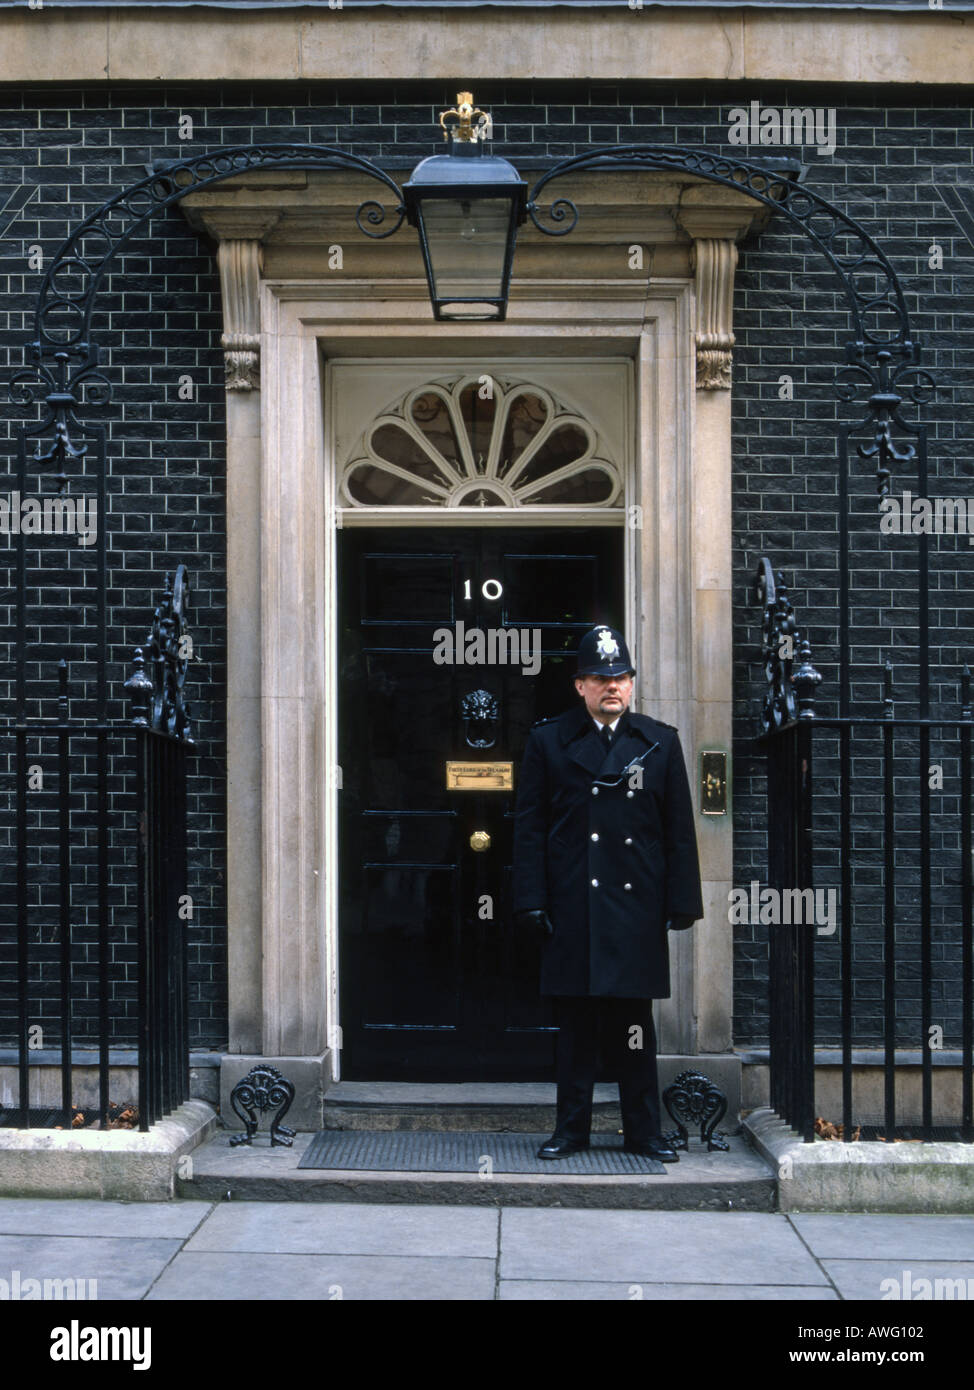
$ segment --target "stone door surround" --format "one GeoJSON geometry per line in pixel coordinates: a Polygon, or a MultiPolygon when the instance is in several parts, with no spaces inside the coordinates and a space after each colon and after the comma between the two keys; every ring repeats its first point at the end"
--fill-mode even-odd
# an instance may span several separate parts
{"type": "MultiPolygon", "coordinates": [[[[298,1112],[312,1124],[321,1093],[338,1073],[337,867],[331,797],[336,796],[334,702],[326,654],[335,583],[327,398],[329,360],[410,356],[475,363],[478,355],[630,359],[636,460],[627,543],[627,585],[640,658],[638,707],[680,727],[697,806],[700,750],[731,749],[731,306],[738,241],[767,222],[768,210],[751,198],[684,174],[616,170],[581,174],[571,187],[581,215],[573,235],[553,241],[526,227],[519,240],[508,317],[504,324],[434,324],[415,235],[407,227],[387,241],[366,242],[354,225],[354,208],[373,191],[367,182],[347,172],[268,171],[241,176],[183,199],[189,223],[216,241],[223,293],[227,381],[228,635],[228,912],[230,999],[229,1083],[253,1056],[275,1061],[299,1084],[298,1112]]],[[[671,935],[673,997],[659,1005],[660,1051],[690,1055],[723,1052],[731,1046],[732,954],[726,907],[731,880],[731,818],[696,817],[707,918],[692,932],[671,935]]]]}

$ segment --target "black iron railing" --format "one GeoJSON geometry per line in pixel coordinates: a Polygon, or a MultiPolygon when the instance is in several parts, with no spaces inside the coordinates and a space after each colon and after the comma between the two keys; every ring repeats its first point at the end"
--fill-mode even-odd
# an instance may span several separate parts
{"type": "Polygon", "coordinates": [[[13,728],[13,798],[15,868],[12,899],[6,896],[7,940],[16,961],[12,1008],[3,1010],[13,1035],[17,1074],[17,1102],[0,1115],[0,1122],[22,1128],[56,1123],[69,1128],[82,1112],[87,1123],[93,1108],[77,1105],[76,1070],[98,1058],[98,1120],[103,1128],[109,1120],[111,1049],[138,1048],[138,1120],[143,1131],[188,1097],[188,1036],[185,934],[193,909],[187,890],[186,777],[192,742],[183,689],[191,648],[185,628],[189,585],[181,565],[155,613],[146,647],[136,650],[133,674],[125,685],[133,700],[132,724],[72,717],[68,664],[60,660],[56,720],[19,718],[13,728]],[[50,1063],[53,1053],[60,1076],[60,1107],[41,1091],[33,1066],[50,1063]],[[119,764],[134,773],[136,833],[124,821],[125,786],[117,771],[119,764]],[[130,893],[133,858],[136,864],[133,913],[130,893]]]}
{"type": "Polygon", "coordinates": [[[958,715],[896,717],[892,664],[884,666],[882,710],[822,717],[813,707],[819,679],[781,580],[763,558],[758,571],[757,597],[764,610],[764,653],[768,680],[762,718],[768,767],[768,886],[777,892],[777,919],[769,924],[770,1098],[772,1107],[809,1142],[815,1138],[815,1049],[838,1041],[842,1055],[842,1138],[898,1137],[897,1052],[920,1057],[922,1122],[910,1126],[911,1137],[974,1140],[974,927],[972,923],[972,718],[970,673],[966,665],[960,677],[958,715]],[[884,1082],[882,1125],[861,1126],[854,1088],[854,1051],[880,1048],[884,1082]],[[961,1081],[959,1109],[947,1116],[944,1098],[934,1134],[934,1074],[941,1059],[958,1058],[961,1081]],[[939,812],[931,806],[931,784],[946,768],[958,791],[939,812]],[[834,917],[827,919],[815,911],[829,890],[834,894],[834,917]],[[779,910],[787,902],[812,905],[810,914],[779,910]],[[815,768],[825,764],[828,773],[816,787],[815,768]],[[854,786],[854,758],[861,768],[854,786]]]}

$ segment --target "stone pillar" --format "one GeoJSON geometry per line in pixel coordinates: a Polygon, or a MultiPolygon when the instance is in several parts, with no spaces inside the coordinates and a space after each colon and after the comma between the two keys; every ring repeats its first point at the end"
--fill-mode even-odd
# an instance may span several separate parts
{"type": "Polygon", "coordinates": [[[703,750],[722,751],[728,758],[728,810],[725,815],[696,817],[706,918],[694,932],[694,1010],[697,1022],[697,1050],[703,1054],[725,1051],[732,1046],[733,974],[733,937],[727,914],[728,894],[732,884],[731,752],[732,748],[732,575],[731,442],[732,300],[738,249],[730,235],[696,235],[723,230],[710,219],[684,217],[683,224],[695,237],[691,262],[695,275],[697,316],[695,332],[696,382],[692,516],[692,559],[695,620],[694,683],[695,699],[693,788],[695,804],[700,807],[700,756],[703,750]]]}
{"type": "MultiPolygon", "coordinates": [[[[219,242],[218,257],[223,297],[227,406],[228,728],[228,924],[229,1042],[221,1067],[221,1113],[226,1124],[239,1128],[229,1102],[230,1090],[259,1061],[271,1063],[293,1082],[297,1093],[287,1121],[303,1131],[320,1127],[322,1095],[328,1084],[329,1054],[323,1045],[320,895],[316,870],[319,815],[299,786],[314,754],[320,710],[301,688],[297,671],[307,670],[309,683],[317,689],[319,676],[301,641],[320,646],[320,619],[301,632],[292,615],[309,609],[292,589],[304,579],[302,537],[313,547],[314,511],[307,508],[309,466],[263,427],[261,389],[261,236],[269,227],[258,220],[246,227],[235,219],[219,242]]],[[[278,377],[272,384],[274,422],[292,420],[317,397],[317,380],[283,381],[278,377]]]]}
{"type": "Polygon", "coordinates": [[[260,735],[260,584],[259,580],[261,437],[260,414],[260,319],[259,304],[260,244],[257,237],[222,239],[217,250],[223,299],[227,432],[227,786],[228,818],[227,869],[229,1052],[259,1054],[262,1046],[261,1009],[261,820],[259,800],[252,793],[260,781],[261,740],[260,735]]]}

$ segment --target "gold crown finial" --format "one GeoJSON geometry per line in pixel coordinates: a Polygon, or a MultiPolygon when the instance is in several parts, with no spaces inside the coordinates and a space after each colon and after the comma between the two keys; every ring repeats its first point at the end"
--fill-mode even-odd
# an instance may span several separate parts
{"type": "Polygon", "coordinates": [[[473,105],[473,96],[471,92],[462,91],[457,94],[457,106],[440,113],[439,122],[443,130],[445,141],[452,134],[455,141],[474,143],[487,137],[490,127],[490,118],[488,114],[473,105]],[[449,118],[453,118],[449,127],[447,123],[449,118]]]}

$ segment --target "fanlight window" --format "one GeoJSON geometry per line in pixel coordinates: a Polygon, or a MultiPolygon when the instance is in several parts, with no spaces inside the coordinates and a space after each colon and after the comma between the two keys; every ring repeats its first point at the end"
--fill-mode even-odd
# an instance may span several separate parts
{"type": "Polygon", "coordinates": [[[357,507],[442,507],[622,506],[622,483],[617,467],[601,455],[596,431],[583,417],[562,407],[547,391],[532,384],[501,382],[492,377],[466,377],[454,382],[435,382],[407,393],[397,405],[384,412],[367,428],[342,475],[341,492],[344,504],[357,507]]]}

